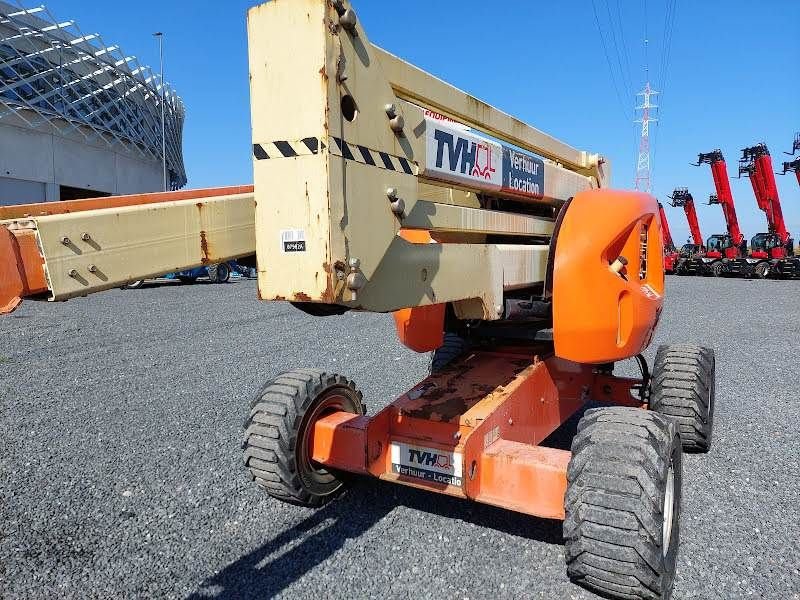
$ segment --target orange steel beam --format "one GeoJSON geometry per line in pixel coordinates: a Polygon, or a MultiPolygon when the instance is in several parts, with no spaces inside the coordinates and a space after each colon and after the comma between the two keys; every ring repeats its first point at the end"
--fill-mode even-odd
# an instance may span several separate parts
{"type": "Polygon", "coordinates": [[[385,480],[489,504],[545,518],[563,519],[567,468],[571,452],[538,445],[590,399],[626,405],[642,406],[632,391],[641,381],[596,372],[592,367],[553,358],[542,361],[532,355],[518,352],[474,352],[441,372],[427,378],[372,418],[340,412],[329,414],[314,423],[309,452],[315,463],[358,474],[369,474],[385,480]]]}
{"type": "Polygon", "coordinates": [[[7,206],[0,206],[0,220],[6,220],[78,212],[89,210],[124,207],[209,197],[253,193],[255,187],[251,185],[236,186],[188,190],[95,198],[71,201],[38,203],[7,206]]]}

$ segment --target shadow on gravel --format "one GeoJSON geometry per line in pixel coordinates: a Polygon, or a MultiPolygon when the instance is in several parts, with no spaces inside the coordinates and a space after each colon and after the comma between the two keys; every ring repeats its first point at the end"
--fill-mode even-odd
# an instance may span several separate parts
{"type": "Polygon", "coordinates": [[[365,478],[355,483],[347,494],[311,514],[304,520],[255,550],[229,565],[216,575],[205,580],[198,590],[188,597],[192,600],[211,598],[226,600],[272,598],[337,552],[350,539],[358,538],[396,508],[402,506],[418,511],[494,529],[503,533],[553,545],[563,545],[561,522],[535,518],[493,507],[365,478]]]}
{"type": "MultiPolygon", "coordinates": [[[[403,506],[420,512],[491,528],[502,533],[552,545],[563,545],[562,522],[532,517],[498,508],[370,479],[358,479],[348,493],[319,510],[309,513],[308,517],[262,546],[230,564],[215,576],[206,579],[190,599],[216,598],[226,600],[272,598],[339,551],[349,539],[357,539],[399,506],[403,506]]],[[[542,444],[568,450],[583,411],[579,412],[542,444]]]]}

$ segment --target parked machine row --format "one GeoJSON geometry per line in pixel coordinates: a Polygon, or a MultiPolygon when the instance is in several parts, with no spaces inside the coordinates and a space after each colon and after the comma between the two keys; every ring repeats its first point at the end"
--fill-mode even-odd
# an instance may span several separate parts
{"type": "MultiPolygon", "coordinates": [[[[726,227],[726,232],[713,234],[703,243],[693,197],[687,188],[677,188],[670,198],[672,207],[683,207],[690,228],[691,241],[677,250],[671,238],[663,209],[662,215],[665,249],[664,267],[666,272],[683,275],[724,276],[762,279],[768,277],[787,279],[800,276],[800,257],[795,255],[794,242],[784,219],[771,156],[765,143],[743,148],[738,168],[738,176],[750,178],[758,208],[765,214],[767,229],[753,236],[749,245],[740,228],[725,159],[720,149],[699,154],[696,166],[706,164],[710,165],[716,193],[709,196],[709,205],[719,205],[722,209],[726,227]]],[[[800,158],[783,163],[783,174],[794,172],[800,181],[800,158]]],[[[795,137],[791,152],[785,153],[793,156],[800,151],[800,132],[795,137]]]]}

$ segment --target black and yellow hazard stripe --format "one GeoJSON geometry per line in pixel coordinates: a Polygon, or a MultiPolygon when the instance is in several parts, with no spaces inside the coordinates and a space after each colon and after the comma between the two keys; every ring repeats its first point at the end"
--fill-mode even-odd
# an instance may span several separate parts
{"type": "Polygon", "coordinates": [[[328,148],[330,154],[341,157],[347,160],[387,170],[402,172],[409,175],[416,175],[414,165],[408,159],[391,155],[385,152],[372,150],[361,145],[350,143],[336,137],[330,137],[331,143],[327,145],[322,139],[312,137],[297,141],[277,141],[252,145],[254,156],[257,160],[263,160],[281,158],[289,158],[301,156],[316,155],[328,148]]]}

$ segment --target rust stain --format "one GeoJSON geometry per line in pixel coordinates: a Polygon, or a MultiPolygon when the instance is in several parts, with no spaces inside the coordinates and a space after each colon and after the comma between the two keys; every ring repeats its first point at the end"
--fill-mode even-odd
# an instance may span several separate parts
{"type": "Polygon", "coordinates": [[[327,302],[334,302],[335,296],[335,273],[328,262],[324,262],[322,266],[327,276],[326,279],[326,288],[321,296],[327,302]]]}
{"type": "Polygon", "coordinates": [[[409,417],[427,420],[440,421],[450,421],[460,416],[469,410],[469,406],[464,399],[456,397],[452,397],[442,402],[436,403],[426,404],[417,409],[407,410],[406,413],[409,417]]]}
{"type": "Polygon", "coordinates": [[[285,301],[288,299],[286,298],[278,295],[273,298],[273,300],[278,301],[285,301]]]}
{"type": "Polygon", "coordinates": [[[305,302],[309,302],[312,300],[311,297],[306,294],[302,292],[299,292],[294,294],[294,299],[297,301],[305,302]]]}
{"type": "Polygon", "coordinates": [[[205,231],[201,229],[200,234],[200,242],[202,255],[201,262],[204,265],[210,264],[211,262],[208,242],[205,231]]]}

